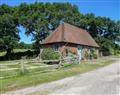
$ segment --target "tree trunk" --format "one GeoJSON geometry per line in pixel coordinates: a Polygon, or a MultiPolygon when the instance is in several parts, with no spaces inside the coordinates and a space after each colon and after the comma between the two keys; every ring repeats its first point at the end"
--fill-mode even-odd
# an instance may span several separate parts
{"type": "Polygon", "coordinates": [[[10,60],[11,54],[11,50],[13,49],[9,48],[8,47],[6,55],[6,59],[10,60]]]}

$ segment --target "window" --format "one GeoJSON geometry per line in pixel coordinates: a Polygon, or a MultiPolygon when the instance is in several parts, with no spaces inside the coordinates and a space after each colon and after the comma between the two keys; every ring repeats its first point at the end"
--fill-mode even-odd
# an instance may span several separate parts
{"type": "Polygon", "coordinates": [[[56,52],[57,51],[58,51],[59,46],[57,45],[59,44],[55,44],[54,48],[56,52]]]}
{"type": "Polygon", "coordinates": [[[53,46],[52,44],[52,48],[56,51],[58,51],[59,45],[58,44],[54,44],[53,46]]]}

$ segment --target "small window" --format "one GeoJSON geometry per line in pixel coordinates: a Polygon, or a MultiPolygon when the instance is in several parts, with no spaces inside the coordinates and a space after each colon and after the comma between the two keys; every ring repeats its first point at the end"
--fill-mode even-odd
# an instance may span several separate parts
{"type": "Polygon", "coordinates": [[[55,48],[55,52],[56,50],[57,52],[59,47],[57,43],[54,48],[55,48]]]}
{"type": "Polygon", "coordinates": [[[52,44],[52,48],[56,51],[58,51],[59,45],[58,44],[54,44],[53,46],[52,44]]]}

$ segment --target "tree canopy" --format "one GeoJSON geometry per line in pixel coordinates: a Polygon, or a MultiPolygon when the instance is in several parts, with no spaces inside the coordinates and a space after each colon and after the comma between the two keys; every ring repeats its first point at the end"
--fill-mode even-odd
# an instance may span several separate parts
{"type": "Polygon", "coordinates": [[[19,37],[18,22],[14,16],[13,17],[13,12],[15,11],[14,9],[7,5],[4,4],[0,6],[0,50],[5,50],[7,51],[6,56],[8,59],[10,56],[11,52],[16,44],[16,42],[17,44],[20,38],[19,37]]]}
{"type": "Polygon", "coordinates": [[[32,4],[29,4],[23,3],[18,6],[11,6],[13,7],[4,4],[0,6],[0,44],[1,47],[5,46],[4,42],[8,42],[6,40],[6,35],[2,35],[5,33],[11,37],[13,39],[9,40],[9,44],[7,43],[7,45],[11,46],[10,43],[11,42],[18,41],[19,37],[18,36],[18,31],[17,27],[21,25],[22,26],[26,29],[26,35],[28,35],[32,34],[33,36],[33,40],[34,40],[37,47],[35,47],[39,50],[40,45],[40,41],[41,41],[47,37],[48,34],[49,36],[50,31],[53,31],[60,23],[60,21],[68,22],[69,23],[87,30],[97,42],[100,45],[101,51],[106,51],[111,52],[111,50],[115,50],[116,46],[118,47],[120,46],[115,43],[120,41],[120,21],[116,21],[109,19],[111,18],[96,16],[92,13],[86,14],[84,15],[80,13],[78,7],[69,3],[40,3],[36,2],[32,4]]]}

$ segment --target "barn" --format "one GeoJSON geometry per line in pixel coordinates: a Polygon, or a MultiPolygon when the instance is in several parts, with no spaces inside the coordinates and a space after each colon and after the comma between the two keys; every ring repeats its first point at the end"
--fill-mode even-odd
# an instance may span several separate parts
{"type": "Polygon", "coordinates": [[[88,54],[90,59],[95,58],[97,58],[99,54],[99,46],[87,31],[81,28],[79,28],[70,24],[64,22],[64,23],[61,24],[48,36],[42,43],[43,48],[52,48],[57,51],[60,51],[63,56],[66,57],[72,55],[70,54],[77,55],[82,59],[84,60],[88,58],[88,54]]]}

